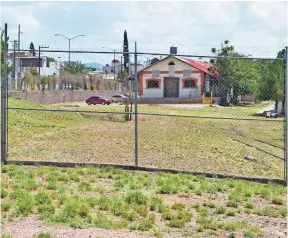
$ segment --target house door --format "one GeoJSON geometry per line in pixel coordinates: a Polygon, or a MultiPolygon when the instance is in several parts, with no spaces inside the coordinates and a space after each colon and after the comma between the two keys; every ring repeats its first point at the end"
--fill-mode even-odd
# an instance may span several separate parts
{"type": "Polygon", "coordinates": [[[164,78],[164,97],[167,98],[178,98],[179,96],[179,78],[164,78]]]}

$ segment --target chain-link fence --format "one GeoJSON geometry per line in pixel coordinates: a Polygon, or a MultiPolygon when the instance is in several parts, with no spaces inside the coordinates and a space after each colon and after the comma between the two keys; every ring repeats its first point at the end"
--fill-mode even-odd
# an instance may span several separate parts
{"type": "Polygon", "coordinates": [[[127,52],[111,52],[63,51],[46,49],[34,53],[27,49],[19,55],[8,49],[5,60],[7,72],[2,76],[2,161],[49,161],[65,163],[85,163],[126,165],[147,168],[166,169],[217,174],[286,179],[285,135],[287,128],[285,121],[285,94],[285,67],[283,58],[269,59],[253,58],[215,54],[215,56],[205,56],[177,55],[176,51],[168,54],[146,53],[134,51],[127,52]],[[13,67],[19,58],[19,67],[13,67]],[[6,92],[9,98],[7,107],[6,92]]]}

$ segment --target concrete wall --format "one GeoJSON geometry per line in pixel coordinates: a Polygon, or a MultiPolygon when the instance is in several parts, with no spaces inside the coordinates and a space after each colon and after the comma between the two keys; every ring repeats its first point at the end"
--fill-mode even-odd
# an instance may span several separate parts
{"type": "Polygon", "coordinates": [[[92,96],[103,96],[109,98],[111,98],[114,94],[118,94],[120,92],[114,91],[95,90],[93,91],[77,91],[63,90],[61,91],[39,91],[17,92],[9,92],[8,95],[10,97],[18,98],[29,101],[39,104],[54,104],[58,103],[75,102],[83,102],[88,98],[92,96]]]}

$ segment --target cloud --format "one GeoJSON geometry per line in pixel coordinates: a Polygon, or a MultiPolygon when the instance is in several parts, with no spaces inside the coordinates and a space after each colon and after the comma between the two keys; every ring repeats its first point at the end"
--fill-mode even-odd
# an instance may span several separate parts
{"type": "Polygon", "coordinates": [[[272,26],[275,28],[287,28],[287,2],[273,1],[268,1],[266,2],[251,2],[250,5],[251,12],[258,18],[258,20],[262,21],[262,24],[272,26]]]}

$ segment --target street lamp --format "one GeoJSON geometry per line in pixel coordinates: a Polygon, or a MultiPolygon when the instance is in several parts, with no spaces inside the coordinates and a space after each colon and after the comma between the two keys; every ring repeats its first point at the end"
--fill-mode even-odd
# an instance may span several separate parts
{"type": "Polygon", "coordinates": [[[80,36],[86,36],[84,35],[78,35],[71,38],[69,38],[63,35],[59,34],[55,34],[55,36],[60,36],[64,37],[64,38],[69,40],[69,66],[70,64],[70,42],[71,40],[76,38],[80,36]]]}

